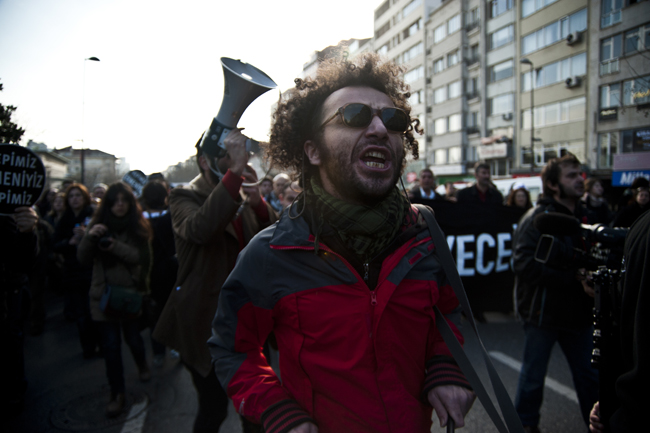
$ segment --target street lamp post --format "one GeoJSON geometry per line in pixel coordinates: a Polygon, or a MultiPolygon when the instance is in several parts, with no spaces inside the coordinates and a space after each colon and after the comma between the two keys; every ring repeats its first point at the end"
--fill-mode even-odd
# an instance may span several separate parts
{"type": "Polygon", "coordinates": [[[81,139],[82,145],[80,155],[80,166],[81,176],[80,181],[83,185],[85,181],[85,145],[84,141],[85,115],[85,97],[86,65],[86,61],[94,61],[98,62],[101,60],[96,57],[91,57],[84,59],[83,87],[82,102],[82,132],[81,139]]]}
{"type": "Polygon", "coordinates": [[[523,58],[519,60],[521,64],[526,64],[530,66],[530,75],[531,87],[530,91],[531,99],[530,115],[531,121],[530,146],[531,150],[531,173],[534,173],[535,169],[535,165],[534,144],[535,140],[534,135],[534,94],[535,80],[534,73],[535,71],[533,63],[527,58],[523,58]]]}

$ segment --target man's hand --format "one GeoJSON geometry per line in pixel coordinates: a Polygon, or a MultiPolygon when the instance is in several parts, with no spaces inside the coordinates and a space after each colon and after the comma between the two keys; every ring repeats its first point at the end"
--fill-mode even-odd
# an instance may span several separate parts
{"type": "Polygon", "coordinates": [[[589,419],[590,423],[589,428],[590,432],[595,433],[604,433],[606,427],[601,422],[599,415],[600,415],[599,410],[599,402],[596,402],[590,413],[589,419]]]}
{"type": "Polygon", "coordinates": [[[318,427],[312,423],[311,422],[308,422],[301,424],[289,431],[288,433],[318,433],[318,427]]]}
{"type": "Polygon", "coordinates": [[[446,427],[449,415],[453,419],[457,428],[464,427],[464,417],[470,409],[476,397],[473,392],[463,387],[452,385],[445,385],[433,388],[428,394],[428,401],[433,407],[440,421],[441,427],[446,427]]]}
{"type": "Polygon", "coordinates": [[[17,228],[20,233],[26,233],[30,232],[34,230],[38,221],[38,216],[36,212],[30,207],[24,206],[16,208],[13,217],[17,228]]]}
{"type": "MultiPolygon", "coordinates": [[[[247,197],[248,197],[248,201],[251,207],[254,208],[259,205],[261,198],[259,188],[256,184],[255,186],[242,186],[242,190],[247,197]]],[[[258,179],[257,175],[253,167],[247,164],[243,172],[244,183],[256,183],[258,179]]]]}
{"type": "Polygon", "coordinates": [[[230,171],[239,176],[242,175],[247,165],[248,159],[248,154],[246,151],[246,143],[247,137],[242,134],[240,129],[234,129],[229,132],[224,141],[224,145],[228,153],[224,158],[230,171]]]}

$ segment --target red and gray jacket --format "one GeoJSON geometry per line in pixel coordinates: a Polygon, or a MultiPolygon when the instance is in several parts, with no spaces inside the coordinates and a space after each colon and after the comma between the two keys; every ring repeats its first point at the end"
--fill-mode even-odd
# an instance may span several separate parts
{"type": "Polygon", "coordinates": [[[453,359],[436,326],[433,306],[438,305],[462,344],[464,339],[449,316],[459,314],[458,302],[436,255],[436,250],[422,217],[416,223],[423,228],[383,260],[377,286],[371,291],[356,270],[341,256],[321,242],[318,256],[314,252],[314,239],[304,218],[291,219],[284,215],[279,223],[259,233],[241,253],[233,271],[222,288],[209,345],[217,375],[240,414],[263,424],[267,433],[286,432],[304,421],[315,420],[321,433],[346,431],[363,432],[430,432],[432,409],[425,397],[434,386],[453,384],[469,388],[467,381],[453,359]],[[271,332],[275,334],[280,354],[280,380],[269,366],[262,353],[262,346],[271,332]]]}

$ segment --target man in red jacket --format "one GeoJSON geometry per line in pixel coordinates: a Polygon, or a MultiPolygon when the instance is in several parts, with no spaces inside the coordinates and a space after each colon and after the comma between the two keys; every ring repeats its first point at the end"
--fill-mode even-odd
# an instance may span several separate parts
{"type": "Polygon", "coordinates": [[[466,379],[454,361],[435,324],[434,305],[442,311],[462,344],[462,336],[450,318],[459,314],[458,302],[437,257],[436,249],[423,218],[396,186],[409,149],[417,159],[418,148],[412,132],[420,126],[409,118],[408,89],[401,78],[403,69],[392,63],[382,63],[376,54],[367,54],[351,62],[333,59],[323,62],[315,79],[298,80],[291,97],[278,103],[268,151],[276,165],[290,168],[300,176],[303,193],[277,224],[259,233],[241,253],[236,266],[223,286],[209,344],[216,373],[241,415],[262,423],[267,433],[362,432],[430,432],[433,408],[444,426],[450,415],[460,428],[475,397],[466,379]],[[270,332],[274,333],[280,353],[281,382],[262,355],[262,346],[270,332]]]}

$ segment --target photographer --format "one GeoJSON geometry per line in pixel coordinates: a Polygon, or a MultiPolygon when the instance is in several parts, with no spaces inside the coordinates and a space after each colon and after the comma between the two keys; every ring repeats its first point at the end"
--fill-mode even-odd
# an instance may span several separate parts
{"type": "MultiPolygon", "coordinates": [[[[570,366],[583,418],[587,424],[590,409],[598,398],[598,386],[597,371],[590,366],[592,347],[592,322],[593,290],[586,284],[584,271],[576,264],[566,260],[555,260],[551,257],[548,263],[544,264],[535,260],[535,252],[542,233],[533,225],[534,218],[544,212],[556,212],[575,217],[583,223],[589,223],[585,210],[579,202],[584,192],[584,182],[581,176],[579,159],[569,153],[562,157],[550,160],[542,171],[543,197],[535,208],[529,210],[520,220],[513,239],[513,263],[516,276],[515,289],[515,307],[518,317],[524,322],[525,344],[523,359],[515,403],[516,409],[527,432],[538,432],[539,412],[542,402],[545,376],[550,355],[554,344],[558,342],[570,366]]],[[[566,248],[583,247],[581,237],[577,232],[575,236],[565,236],[558,239],[566,248]]]]}
{"type": "MultiPolygon", "coordinates": [[[[650,329],[647,311],[647,290],[650,285],[650,273],[647,267],[650,257],[650,212],[646,212],[632,226],[626,239],[624,252],[626,265],[620,308],[620,330],[615,336],[619,341],[619,349],[615,355],[619,363],[610,376],[615,378],[615,396],[609,396],[609,405],[604,401],[596,405],[591,414],[590,432],[598,433],[609,432],[618,433],[639,432],[647,429],[646,412],[650,402],[647,391],[650,385],[647,367],[650,354],[648,350],[648,333],[650,329]]],[[[613,388],[612,382],[604,382],[603,386],[613,388]]],[[[607,397],[601,393],[601,398],[607,397]]]]}

